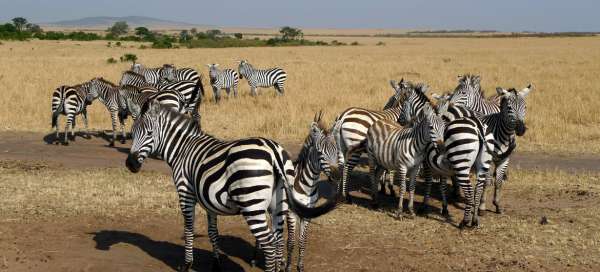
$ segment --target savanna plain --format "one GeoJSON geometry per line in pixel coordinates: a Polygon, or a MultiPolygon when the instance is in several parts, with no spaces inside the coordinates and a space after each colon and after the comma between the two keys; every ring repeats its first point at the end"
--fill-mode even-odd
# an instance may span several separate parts
{"type": "MultiPolygon", "coordinates": [[[[274,138],[287,145],[299,145],[307,134],[310,122],[317,111],[323,110],[329,125],[337,114],[351,105],[380,110],[393,92],[388,81],[404,79],[429,84],[431,93],[443,93],[453,90],[461,73],[480,74],[486,95],[494,94],[497,86],[520,89],[531,83],[535,88],[527,98],[527,133],[518,140],[517,153],[557,157],[600,156],[600,84],[597,79],[600,69],[600,38],[401,38],[335,37],[342,42],[358,41],[361,45],[347,46],[203,49],[139,49],[140,43],[124,42],[121,47],[107,47],[105,42],[47,41],[12,42],[2,41],[0,51],[0,135],[42,135],[50,134],[50,97],[53,90],[63,84],[72,85],[100,76],[116,83],[130,63],[109,64],[106,60],[128,53],[137,54],[139,62],[151,67],[171,62],[179,67],[193,67],[205,75],[206,98],[200,108],[203,129],[215,136],[228,139],[255,136],[274,138]],[[247,59],[257,67],[280,66],[288,73],[285,96],[276,97],[273,89],[261,89],[258,97],[251,97],[245,79],[240,82],[240,97],[222,100],[218,106],[213,102],[205,64],[219,63],[221,67],[236,68],[239,59],[247,59]]],[[[384,206],[377,210],[370,209],[364,190],[368,177],[364,167],[354,174],[357,202],[352,205],[341,205],[331,213],[316,220],[311,230],[305,262],[308,271],[600,271],[600,172],[556,169],[511,169],[510,178],[504,188],[505,214],[487,212],[478,229],[462,231],[438,215],[440,203],[435,201],[432,216],[398,220],[388,214],[398,205],[394,197],[383,197],[384,206]]],[[[69,161],[1,159],[0,164],[0,271],[163,271],[176,268],[183,259],[182,221],[175,191],[168,173],[147,167],[137,176],[123,168],[69,166],[69,161]]],[[[224,251],[229,256],[225,264],[226,271],[261,271],[249,266],[254,242],[241,217],[223,218],[219,219],[224,251]]],[[[206,219],[199,207],[196,228],[196,271],[209,270],[211,249],[206,232],[206,219]]],[[[96,101],[88,110],[91,130],[110,131],[110,117],[103,105],[96,101]]],[[[51,146],[58,156],[67,149],[86,144],[88,140],[78,139],[69,146],[51,146]]],[[[455,221],[461,219],[463,203],[450,207],[455,221]]],[[[421,200],[422,186],[418,186],[417,206],[421,200]]],[[[129,148],[130,141],[118,147],[129,148]]]]}

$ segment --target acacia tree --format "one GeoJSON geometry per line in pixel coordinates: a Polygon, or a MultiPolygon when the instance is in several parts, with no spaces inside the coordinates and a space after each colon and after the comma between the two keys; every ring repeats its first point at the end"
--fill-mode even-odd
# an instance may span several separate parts
{"type": "Polygon", "coordinates": [[[290,26],[285,26],[281,28],[279,32],[282,34],[282,39],[285,40],[289,40],[302,39],[303,37],[303,33],[301,29],[297,28],[289,27],[290,26]]]}
{"type": "Polygon", "coordinates": [[[110,27],[106,30],[109,32],[113,35],[117,37],[121,35],[125,34],[128,32],[129,28],[128,24],[124,21],[119,21],[112,24],[114,25],[110,27]]]}
{"type": "Polygon", "coordinates": [[[27,19],[26,19],[22,17],[17,17],[12,19],[13,23],[15,26],[17,30],[17,31],[21,32],[27,24],[27,19]]]}

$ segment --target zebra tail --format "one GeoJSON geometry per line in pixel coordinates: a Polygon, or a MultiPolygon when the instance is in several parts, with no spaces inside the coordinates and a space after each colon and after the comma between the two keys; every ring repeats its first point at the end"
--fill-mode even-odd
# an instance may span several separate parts
{"type": "Polygon", "coordinates": [[[341,150],[341,127],[343,123],[343,122],[339,115],[338,117],[336,117],[335,121],[332,127],[331,132],[332,133],[334,137],[339,150],[341,150]]]}
{"type": "MultiPolygon", "coordinates": [[[[282,183],[285,190],[286,196],[287,194],[286,200],[290,208],[296,215],[302,219],[309,219],[318,217],[331,211],[336,207],[336,198],[335,194],[326,199],[326,203],[319,206],[313,207],[309,207],[304,204],[295,198],[293,191],[290,185],[290,181],[287,179],[287,175],[285,174],[284,165],[281,159],[281,157],[277,156],[277,163],[274,167],[274,172],[278,173],[279,177],[277,180],[282,183]]],[[[334,192],[337,190],[331,190],[334,192]]]]}

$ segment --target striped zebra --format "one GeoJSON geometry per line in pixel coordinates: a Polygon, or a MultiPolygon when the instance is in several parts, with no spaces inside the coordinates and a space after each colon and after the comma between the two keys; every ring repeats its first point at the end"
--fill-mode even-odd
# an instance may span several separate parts
{"type": "Polygon", "coordinates": [[[420,113],[413,121],[414,125],[411,127],[404,128],[394,121],[383,119],[376,121],[368,130],[367,135],[366,148],[369,160],[369,165],[371,180],[371,190],[373,205],[377,206],[377,187],[376,178],[380,176],[382,170],[386,169],[396,171],[394,176],[399,182],[400,186],[400,191],[398,208],[396,214],[399,218],[403,211],[403,196],[406,190],[406,179],[409,178],[409,195],[408,212],[410,216],[414,215],[413,205],[414,199],[414,194],[418,170],[424,158],[426,147],[433,141],[435,142],[442,137],[442,130],[436,131],[432,128],[440,128],[441,126],[433,124],[435,121],[433,109],[429,108],[420,113]]]}
{"type": "Polygon", "coordinates": [[[449,102],[455,105],[463,106],[481,116],[493,113],[496,113],[500,111],[500,107],[498,97],[493,97],[490,99],[486,99],[481,88],[480,81],[481,80],[480,76],[468,74],[459,77],[459,84],[451,96],[449,102]]]}
{"type": "Polygon", "coordinates": [[[174,66],[170,64],[164,64],[163,66],[156,68],[145,68],[142,64],[138,63],[134,63],[131,68],[131,71],[135,72],[135,73],[143,75],[148,83],[156,84],[165,81],[175,81],[175,70],[176,70],[174,66]]]}
{"type": "MultiPolygon", "coordinates": [[[[462,228],[470,225],[477,226],[479,221],[478,216],[479,198],[480,200],[489,172],[491,161],[490,151],[493,147],[489,143],[491,135],[487,132],[488,126],[477,118],[475,113],[461,106],[457,106],[450,103],[443,103],[436,109],[438,110],[436,126],[439,132],[443,126],[443,141],[434,141],[426,148],[423,172],[426,183],[423,205],[425,212],[429,211],[429,200],[433,175],[440,178],[440,189],[442,193],[442,215],[449,218],[445,194],[446,188],[445,177],[451,177],[454,184],[462,190],[465,196],[465,211],[460,226],[462,228]],[[469,174],[473,169],[477,176],[477,182],[474,189],[471,183],[469,174]]],[[[421,92],[414,92],[411,97],[406,98],[400,120],[409,120],[414,117],[417,112],[430,111],[433,107],[429,99],[421,92]]]]}
{"type": "Polygon", "coordinates": [[[128,71],[123,73],[120,83],[121,86],[130,85],[140,88],[145,88],[150,87],[155,88],[160,91],[169,90],[173,90],[180,93],[184,96],[186,103],[186,111],[191,114],[195,118],[200,120],[200,116],[198,110],[204,95],[204,89],[201,76],[195,81],[177,81],[154,84],[142,81],[143,76],[130,71],[128,71]]]}
{"type": "MultiPolygon", "coordinates": [[[[396,121],[400,115],[401,109],[400,103],[396,106],[382,111],[372,110],[356,107],[352,107],[345,110],[336,118],[332,131],[340,152],[340,160],[342,171],[341,191],[347,202],[351,202],[351,198],[348,192],[348,177],[354,168],[358,163],[361,155],[365,152],[364,148],[368,129],[377,121],[384,119],[392,121],[396,121]]],[[[402,79],[397,85],[395,81],[390,81],[391,86],[395,91],[395,96],[401,97],[416,87],[410,82],[405,81],[402,79]]]]}
{"type": "Polygon", "coordinates": [[[175,90],[167,90],[159,91],[153,88],[139,88],[129,85],[119,87],[120,98],[121,98],[126,106],[128,114],[130,114],[134,121],[147,109],[147,105],[149,101],[154,101],[166,107],[169,107],[178,112],[182,113],[186,113],[186,106],[185,97],[175,90]]]}
{"type": "MultiPolygon", "coordinates": [[[[495,167],[494,176],[495,177],[494,184],[494,198],[493,203],[496,208],[496,213],[503,214],[503,209],[500,202],[502,185],[507,178],[506,172],[510,161],[510,156],[516,147],[516,136],[523,136],[526,131],[525,121],[526,109],[526,103],[525,98],[533,88],[531,84],[520,91],[513,89],[506,90],[501,88],[497,88],[498,97],[500,101],[501,112],[492,114],[481,117],[483,123],[488,126],[488,131],[493,134],[493,150],[492,154],[495,167]]],[[[482,195],[481,203],[479,210],[483,212],[486,211],[485,200],[486,202],[485,191],[485,186],[482,195]]]]}
{"type": "Polygon", "coordinates": [[[127,109],[119,94],[119,87],[101,77],[91,79],[89,90],[87,97],[87,101],[92,101],[97,98],[99,99],[101,103],[105,105],[111,116],[113,134],[109,146],[114,146],[117,134],[116,125],[117,127],[117,120],[120,124],[120,128],[122,137],[120,142],[124,144],[126,140],[125,125],[125,119],[127,115],[127,109]]]}
{"type": "Polygon", "coordinates": [[[284,83],[287,79],[287,75],[285,71],[281,68],[257,69],[252,66],[247,60],[241,60],[238,68],[241,80],[244,76],[247,80],[250,87],[252,96],[257,96],[257,87],[274,87],[279,95],[284,95],[284,83]]]}
{"type": "Polygon", "coordinates": [[[74,142],[75,136],[73,129],[75,123],[76,115],[81,114],[84,122],[86,135],[88,132],[87,106],[92,102],[87,100],[87,94],[89,90],[89,81],[82,84],[73,86],[61,86],[54,90],[51,103],[52,115],[52,127],[55,131],[56,135],[55,144],[59,144],[59,138],[58,119],[59,115],[66,115],[66,121],[63,145],[69,145],[68,135],[69,129],[74,142]]]}
{"type": "Polygon", "coordinates": [[[291,187],[295,176],[295,171],[286,151],[274,141],[262,138],[251,138],[229,141],[223,141],[204,133],[196,120],[163,107],[156,103],[150,103],[149,108],[134,124],[132,132],[133,143],[125,165],[134,173],[139,171],[145,159],[151,154],[159,154],[172,169],[173,177],[179,198],[179,202],[184,219],[185,253],[185,262],[179,271],[189,271],[193,262],[194,217],[196,204],[199,202],[207,212],[208,232],[213,249],[214,265],[219,266],[219,256],[221,252],[218,242],[217,215],[243,215],[252,233],[265,254],[266,271],[278,271],[283,258],[283,241],[282,237],[284,218],[289,206],[293,212],[301,218],[315,218],[335,208],[335,199],[330,197],[325,204],[318,207],[308,207],[295,198],[291,187]],[[271,223],[268,222],[268,214],[271,218],[271,223]]]}
{"type": "Polygon", "coordinates": [[[173,69],[175,69],[174,73],[173,78],[174,76],[173,81],[192,81],[196,82],[200,80],[201,76],[195,69],[191,68],[183,68],[177,69],[176,70],[174,66],[173,69]]]}
{"type": "Polygon", "coordinates": [[[228,69],[220,70],[217,68],[220,64],[206,64],[209,69],[209,73],[210,83],[212,87],[215,98],[215,102],[218,103],[220,99],[220,90],[225,89],[228,96],[233,88],[234,97],[237,97],[237,89],[239,80],[239,76],[237,72],[232,69],[228,69]]]}
{"type": "MultiPolygon", "coordinates": [[[[313,120],[310,130],[310,134],[306,137],[301,150],[295,163],[295,170],[296,176],[293,188],[295,196],[304,204],[310,207],[315,207],[318,201],[317,188],[320,177],[320,173],[324,172],[329,179],[336,179],[339,175],[337,167],[338,161],[338,153],[337,146],[333,137],[327,130],[321,120],[321,112],[313,120]]],[[[310,219],[300,218],[300,228],[298,245],[299,251],[297,267],[297,271],[304,271],[304,256],[308,241],[308,236],[310,224],[310,219]]],[[[295,217],[291,216],[288,220],[288,244],[287,271],[291,270],[291,264],[293,257],[295,229],[289,229],[289,225],[295,225],[295,217]]]]}

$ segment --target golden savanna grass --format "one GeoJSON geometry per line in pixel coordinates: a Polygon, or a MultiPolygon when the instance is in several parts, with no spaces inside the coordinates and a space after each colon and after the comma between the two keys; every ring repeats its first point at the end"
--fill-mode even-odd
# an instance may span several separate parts
{"type": "MultiPolygon", "coordinates": [[[[555,271],[560,267],[592,271],[600,266],[600,230],[597,223],[600,219],[599,201],[600,191],[600,177],[597,172],[574,175],[558,171],[545,172],[514,170],[506,187],[507,215],[489,214],[482,218],[482,227],[476,230],[461,232],[435,214],[430,218],[420,217],[404,220],[395,220],[384,212],[371,210],[358,206],[342,205],[332,212],[314,221],[311,244],[313,249],[320,245],[331,250],[327,256],[342,256],[333,263],[324,256],[309,253],[311,270],[328,271],[365,271],[385,267],[389,269],[401,261],[403,267],[416,263],[397,259],[398,255],[420,258],[427,256],[428,267],[455,271],[476,270],[524,270],[555,271]],[[541,216],[547,216],[549,224],[539,224],[541,216]],[[327,237],[326,244],[322,243],[317,237],[327,237]]],[[[163,218],[177,222],[174,218],[180,217],[176,194],[169,175],[150,172],[131,175],[126,169],[103,169],[69,170],[34,162],[0,161],[0,210],[3,220],[10,221],[55,220],[62,217],[75,218],[82,216],[102,218],[163,218]]],[[[241,217],[222,217],[223,224],[243,224],[241,217]]],[[[455,220],[460,219],[462,210],[451,208],[455,220]]],[[[422,265],[415,265],[411,270],[423,270],[422,265]]],[[[199,233],[205,232],[199,223],[199,233]]],[[[204,209],[197,209],[197,213],[204,213],[204,209]]],[[[440,207],[436,200],[434,206],[440,207]]]]}
{"type": "MultiPolygon", "coordinates": [[[[274,97],[274,89],[262,89],[258,98],[250,98],[246,81],[241,80],[241,98],[214,105],[210,88],[205,80],[208,98],[201,108],[203,127],[209,132],[224,139],[251,136],[263,136],[300,142],[306,134],[309,123],[316,111],[324,109],[329,121],[346,108],[353,106],[380,109],[392,93],[388,80],[403,78],[429,84],[434,92],[443,92],[455,88],[458,74],[473,73],[482,75],[482,84],[488,95],[494,93],[497,86],[522,88],[531,82],[536,87],[528,99],[527,134],[519,140],[519,151],[563,153],[600,153],[600,124],[599,103],[600,85],[597,79],[600,68],[600,38],[529,38],[509,39],[363,38],[337,38],[345,42],[357,40],[362,46],[328,47],[230,48],[224,49],[176,49],[168,50],[138,49],[140,44],[125,42],[123,48],[107,47],[105,42],[39,41],[21,42],[4,42],[0,47],[1,64],[0,69],[0,130],[50,132],[50,94],[59,85],[80,83],[98,75],[117,83],[123,71],[129,68],[127,63],[107,64],[106,59],[133,52],[144,65],[155,66],[165,63],[173,63],[180,67],[193,67],[207,75],[206,63],[219,63],[223,67],[237,68],[236,60],[247,59],[257,67],[279,66],[285,69],[289,76],[284,97],[274,97]],[[385,42],[386,46],[374,46],[380,40],[385,42]]],[[[94,103],[89,111],[91,127],[98,129],[110,129],[109,115],[102,104],[94,103]]]]}

